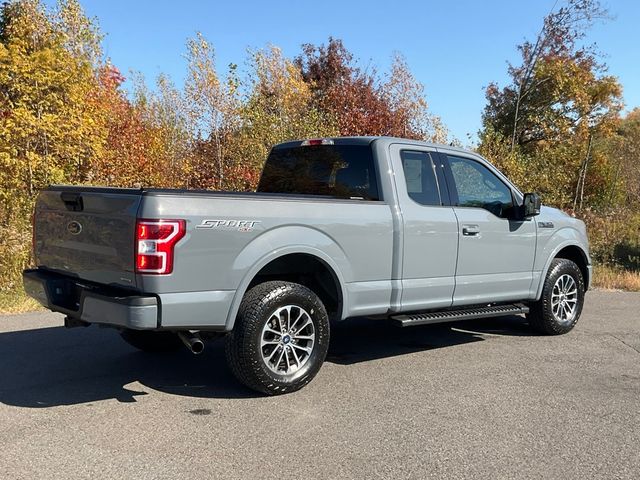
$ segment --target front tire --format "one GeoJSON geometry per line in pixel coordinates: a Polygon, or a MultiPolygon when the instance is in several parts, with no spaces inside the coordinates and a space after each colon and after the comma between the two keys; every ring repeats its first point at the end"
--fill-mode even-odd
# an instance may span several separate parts
{"type": "Polygon", "coordinates": [[[527,317],[532,328],[540,333],[548,335],[557,335],[566,333],[573,329],[580,317],[584,301],[585,288],[583,276],[578,266],[570,260],[556,257],[551,263],[544,284],[541,299],[530,306],[530,311],[527,317]]]}
{"type": "Polygon", "coordinates": [[[253,287],[245,296],[240,307],[234,328],[227,338],[226,353],[229,366],[239,381],[251,389],[270,395],[284,394],[298,390],[310,382],[319,371],[326,356],[329,344],[329,321],[326,309],[316,294],[303,285],[282,281],[269,281],[253,287]]]}

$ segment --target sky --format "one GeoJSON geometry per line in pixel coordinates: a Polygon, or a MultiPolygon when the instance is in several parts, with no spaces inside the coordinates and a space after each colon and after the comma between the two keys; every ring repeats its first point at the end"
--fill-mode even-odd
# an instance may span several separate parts
{"type": "MultiPolygon", "coordinates": [[[[96,17],[105,36],[103,45],[105,53],[126,77],[131,70],[142,73],[150,85],[160,72],[168,74],[178,86],[182,85],[186,73],[185,42],[199,30],[216,49],[218,71],[225,71],[228,63],[236,63],[242,69],[247,57],[247,49],[277,45],[288,58],[298,55],[302,43],[325,44],[330,36],[341,39],[363,68],[374,66],[379,72],[388,69],[394,51],[403,54],[417,80],[423,84],[431,112],[440,116],[452,135],[464,144],[471,144],[481,125],[481,114],[485,104],[484,89],[491,81],[503,86],[507,81],[507,61],[518,61],[516,45],[526,39],[534,39],[539,31],[543,17],[562,0],[553,0],[367,1],[282,1],[108,0],[80,0],[87,14],[96,17]]],[[[615,19],[595,25],[588,33],[587,41],[596,43],[609,67],[609,73],[618,76],[624,90],[624,99],[628,110],[640,105],[640,50],[637,39],[640,22],[640,0],[604,0],[604,4],[615,19]]]]}

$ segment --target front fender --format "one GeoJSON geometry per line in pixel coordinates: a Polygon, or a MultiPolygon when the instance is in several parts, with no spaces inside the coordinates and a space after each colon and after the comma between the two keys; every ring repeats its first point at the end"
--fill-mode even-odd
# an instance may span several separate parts
{"type": "Polygon", "coordinates": [[[298,225],[287,225],[266,231],[246,245],[236,258],[232,267],[233,282],[237,287],[227,318],[225,330],[229,331],[233,329],[236,316],[245,293],[250,283],[260,270],[277,258],[291,254],[306,254],[314,256],[324,262],[333,272],[339,283],[343,300],[343,304],[347,304],[347,292],[344,284],[352,280],[352,268],[345,253],[337,242],[325,233],[311,227],[298,225]]]}
{"type": "Polygon", "coordinates": [[[536,267],[533,271],[539,271],[540,275],[536,292],[535,300],[540,300],[545,279],[552,261],[562,249],[570,246],[574,246],[580,249],[586,257],[588,266],[591,264],[587,241],[579,230],[571,227],[564,227],[554,232],[538,250],[536,257],[536,267]]]}

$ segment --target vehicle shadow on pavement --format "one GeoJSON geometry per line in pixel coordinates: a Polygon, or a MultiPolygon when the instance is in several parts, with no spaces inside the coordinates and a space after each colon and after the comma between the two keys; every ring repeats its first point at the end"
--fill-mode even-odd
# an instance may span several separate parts
{"type": "MultiPolygon", "coordinates": [[[[68,329],[61,327],[39,329],[0,333],[0,402],[7,405],[36,408],[89,403],[100,400],[115,399],[121,402],[136,402],[136,397],[148,394],[147,388],[176,395],[206,398],[248,398],[260,395],[238,384],[225,363],[223,340],[209,341],[203,355],[194,356],[184,349],[171,354],[151,354],[140,352],[127,345],[114,330],[95,327],[68,329]],[[128,385],[137,381],[144,387],[128,385]]],[[[469,343],[483,340],[483,333],[517,336],[529,334],[527,325],[522,317],[504,317],[478,321],[414,327],[402,329],[385,320],[354,319],[334,325],[327,361],[346,365],[415,352],[469,343]]]]}
{"type": "Polygon", "coordinates": [[[114,329],[93,327],[68,329],[57,327],[4,333],[0,334],[0,403],[25,407],[43,407],[80,404],[109,399],[116,399],[121,402],[136,402],[136,397],[147,394],[150,389],[183,396],[214,398],[243,398],[255,396],[254,392],[239,385],[225,364],[223,342],[215,341],[209,343],[203,354],[195,357],[184,348],[174,353],[154,354],[141,352],[126,344],[114,329]],[[129,386],[134,382],[139,382],[144,388],[136,384],[129,386]]]}
{"type": "Polygon", "coordinates": [[[534,335],[524,317],[516,316],[501,317],[401,328],[395,325],[389,320],[371,320],[363,318],[352,319],[332,325],[332,340],[327,358],[329,362],[346,365],[422,351],[482,341],[485,335],[526,336],[534,335]]]}

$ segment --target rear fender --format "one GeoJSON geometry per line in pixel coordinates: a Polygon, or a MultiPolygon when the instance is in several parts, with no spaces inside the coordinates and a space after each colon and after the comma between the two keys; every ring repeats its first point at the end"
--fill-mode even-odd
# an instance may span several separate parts
{"type": "Polygon", "coordinates": [[[239,278],[238,286],[227,317],[225,329],[230,332],[233,328],[240,305],[249,285],[254,278],[267,264],[280,257],[291,254],[306,254],[316,257],[324,262],[333,272],[339,283],[342,295],[343,305],[347,305],[347,291],[344,284],[352,279],[352,270],[344,251],[333,239],[324,233],[311,227],[293,225],[280,227],[267,231],[248,244],[237,256],[232,268],[233,275],[239,278]]]}

